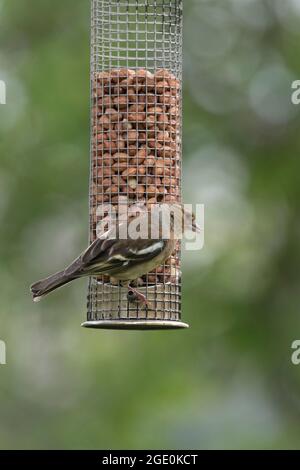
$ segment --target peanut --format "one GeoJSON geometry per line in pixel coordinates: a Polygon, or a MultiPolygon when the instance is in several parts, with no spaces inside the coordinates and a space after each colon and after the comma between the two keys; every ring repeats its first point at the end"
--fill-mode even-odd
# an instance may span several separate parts
{"type": "Polygon", "coordinates": [[[124,171],[123,170],[122,175],[123,177],[128,176],[136,175],[137,173],[137,168],[135,167],[129,167],[124,171]]]}

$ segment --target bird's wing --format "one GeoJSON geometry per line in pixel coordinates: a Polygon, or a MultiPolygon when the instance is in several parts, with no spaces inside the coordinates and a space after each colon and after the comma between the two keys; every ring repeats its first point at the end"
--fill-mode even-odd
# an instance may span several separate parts
{"type": "Polygon", "coordinates": [[[110,248],[110,254],[113,258],[118,259],[124,258],[127,260],[139,262],[146,261],[152,259],[162,252],[168,240],[150,239],[140,239],[134,240],[130,239],[128,240],[117,240],[115,244],[110,248]]]}
{"type": "Polygon", "coordinates": [[[95,273],[108,273],[126,267],[130,267],[139,263],[148,261],[159,255],[163,250],[167,241],[165,240],[139,239],[135,240],[107,239],[96,239],[77,261],[81,271],[95,273]]]}
{"type": "MultiPolygon", "coordinates": [[[[117,240],[109,239],[96,239],[87,249],[66,268],[65,273],[67,275],[73,275],[79,277],[86,275],[91,271],[91,276],[95,270],[98,274],[103,273],[106,271],[107,256],[109,252],[111,247],[115,242],[117,240]]],[[[115,267],[122,266],[122,262],[117,260],[113,261],[112,259],[112,263],[115,267]]]]}

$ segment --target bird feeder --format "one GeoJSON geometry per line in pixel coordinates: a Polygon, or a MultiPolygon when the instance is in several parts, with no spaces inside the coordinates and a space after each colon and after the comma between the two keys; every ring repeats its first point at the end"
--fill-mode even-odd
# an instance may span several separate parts
{"type": "MultiPolygon", "coordinates": [[[[113,207],[117,211],[124,200],[129,201],[129,206],[148,206],[154,203],[181,203],[182,112],[182,40],[183,0],[92,0],[91,41],[91,152],[90,175],[90,242],[94,241],[105,225],[107,214],[98,208],[113,207]]],[[[128,290],[106,276],[90,278],[88,289],[88,309],[87,320],[82,326],[92,328],[129,329],[171,329],[188,327],[181,319],[181,292],[180,241],[176,249],[164,264],[136,281],[139,289],[145,295],[151,306],[141,305],[129,297],[128,290]]]]}

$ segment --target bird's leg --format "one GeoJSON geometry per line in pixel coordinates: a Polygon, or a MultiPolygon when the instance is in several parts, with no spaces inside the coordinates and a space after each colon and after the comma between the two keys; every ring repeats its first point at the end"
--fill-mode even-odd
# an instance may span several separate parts
{"type": "Polygon", "coordinates": [[[128,294],[132,293],[133,294],[135,298],[131,300],[136,300],[142,304],[143,304],[148,307],[149,305],[147,298],[140,292],[136,289],[130,286],[128,286],[128,294]]]}
{"type": "Polygon", "coordinates": [[[147,299],[146,296],[136,289],[131,286],[129,281],[129,283],[125,284],[128,289],[128,297],[130,301],[137,301],[142,304],[146,306],[148,308],[152,308],[151,305],[147,299]]]}

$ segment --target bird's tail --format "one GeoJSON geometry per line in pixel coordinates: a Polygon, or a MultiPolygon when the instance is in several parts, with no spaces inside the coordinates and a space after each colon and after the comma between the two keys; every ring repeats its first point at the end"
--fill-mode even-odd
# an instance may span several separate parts
{"type": "Polygon", "coordinates": [[[67,275],[65,271],[61,271],[35,283],[30,287],[33,296],[33,300],[36,302],[54,290],[70,282],[76,278],[76,276],[68,274],[67,275]]]}

